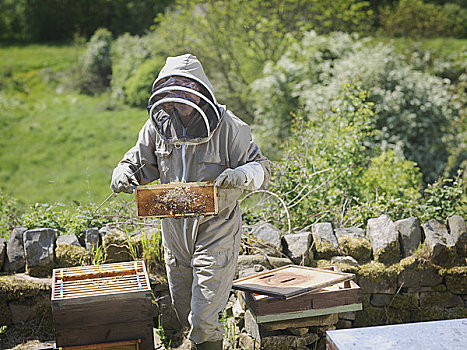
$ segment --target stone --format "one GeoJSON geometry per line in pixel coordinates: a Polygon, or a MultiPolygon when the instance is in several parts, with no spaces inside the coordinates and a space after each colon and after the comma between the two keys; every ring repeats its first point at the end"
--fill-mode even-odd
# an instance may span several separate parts
{"type": "Polygon", "coordinates": [[[452,237],[448,232],[446,226],[433,218],[422,225],[424,233],[426,238],[425,241],[427,245],[430,252],[430,258],[433,263],[441,265],[447,265],[451,264],[454,258],[454,241],[452,237]]]}
{"type": "Polygon", "coordinates": [[[339,320],[336,326],[337,329],[345,329],[352,328],[352,322],[351,320],[339,319],[339,320]]]}
{"type": "Polygon", "coordinates": [[[89,264],[87,252],[82,246],[77,246],[73,244],[57,243],[57,246],[55,250],[56,263],[57,267],[69,267],[85,265],[89,264]]]}
{"type": "Polygon", "coordinates": [[[258,350],[259,348],[259,346],[256,340],[249,335],[243,332],[239,334],[239,345],[240,349],[253,350],[258,350]]]}
{"type": "Polygon", "coordinates": [[[10,235],[6,251],[6,258],[4,262],[3,270],[7,272],[24,272],[25,268],[25,255],[24,250],[23,235],[27,228],[21,227],[17,227],[13,229],[10,235]]]}
{"type": "Polygon", "coordinates": [[[64,234],[66,235],[61,235],[57,237],[56,245],[57,243],[57,245],[61,243],[69,245],[73,245],[79,247],[81,247],[81,244],[80,244],[78,239],[75,234],[64,234]]]}
{"type": "Polygon", "coordinates": [[[355,266],[355,267],[359,265],[357,261],[351,256],[335,256],[331,258],[331,262],[335,264],[346,264],[351,266],[355,266]]]}
{"type": "Polygon", "coordinates": [[[420,261],[413,257],[408,257],[403,259],[402,259],[398,267],[398,286],[405,288],[410,288],[431,287],[439,285],[442,281],[442,277],[439,272],[439,268],[428,262],[420,261]]]}
{"type": "Polygon", "coordinates": [[[131,261],[132,257],[130,253],[129,244],[129,238],[124,232],[117,229],[112,229],[106,232],[102,239],[103,250],[106,257],[106,263],[115,263],[120,262],[131,261]]]}
{"type": "Polygon", "coordinates": [[[354,312],[347,312],[341,313],[338,315],[339,319],[349,320],[351,321],[355,320],[356,316],[356,312],[352,311],[354,312]]]}
{"type": "Polygon", "coordinates": [[[39,228],[25,231],[23,235],[26,264],[26,270],[27,274],[37,277],[45,277],[50,275],[54,266],[54,251],[56,238],[58,234],[57,230],[48,228],[39,228]]]}
{"type": "Polygon", "coordinates": [[[464,219],[459,215],[454,215],[448,218],[448,222],[450,234],[453,239],[453,242],[456,247],[457,253],[460,258],[463,259],[467,258],[467,225],[464,219]]]}
{"type": "Polygon", "coordinates": [[[418,308],[419,306],[419,293],[403,294],[400,293],[393,296],[389,306],[394,309],[405,310],[414,310],[418,308]]]}
{"type": "Polygon", "coordinates": [[[302,337],[306,335],[304,334],[307,334],[309,329],[308,327],[302,327],[298,328],[287,328],[288,332],[289,332],[293,335],[300,336],[302,337]]]}
{"type": "Polygon", "coordinates": [[[157,294],[157,307],[153,308],[154,312],[154,320],[156,320],[156,328],[163,328],[165,332],[172,334],[180,332],[183,328],[179,321],[174,308],[171,301],[170,295],[168,289],[157,294]]]}
{"type": "Polygon", "coordinates": [[[2,269],[5,258],[6,253],[6,249],[7,245],[6,244],[7,242],[5,238],[0,238],[0,272],[2,269]]]}
{"type": "Polygon", "coordinates": [[[431,306],[449,308],[458,306],[462,306],[465,304],[461,296],[448,292],[420,292],[420,306],[423,307],[431,306]]]}
{"type": "Polygon", "coordinates": [[[351,228],[336,228],[334,232],[336,237],[338,238],[343,235],[348,236],[355,238],[366,238],[365,233],[361,228],[353,227],[349,227],[351,228]]]}
{"type": "Polygon", "coordinates": [[[363,294],[364,293],[395,294],[397,289],[397,281],[396,274],[391,270],[386,268],[386,266],[381,263],[373,261],[369,263],[361,266],[360,267],[357,273],[358,279],[358,284],[363,294]]]}
{"type": "Polygon", "coordinates": [[[260,222],[251,226],[250,226],[246,234],[246,240],[252,248],[253,253],[258,252],[262,252],[270,256],[274,256],[279,257],[282,251],[281,246],[281,232],[278,228],[271,224],[266,222],[260,222]]]}
{"type": "Polygon", "coordinates": [[[85,243],[85,248],[87,253],[89,254],[93,252],[100,244],[100,239],[101,235],[99,230],[96,228],[91,228],[89,229],[85,229],[84,231],[85,243]]]}
{"type": "Polygon", "coordinates": [[[418,218],[410,217],[410,218],[399,220],[394,223],[396,228],[399,233],[401,252],[403,257],[407,257],[411,255],[419,246],[422,240],[422,234],[418,218]]]}
{"type": "Polygon", "coordinates": [[[313,239],[314,249],[316,253],[316,257],[320,259],[329,259],[333,256],[338,255],[338,244],[337,239],[334,233],[331,223],[326,222],[324,223],[316,223],[312,225],[312,233],[313,239]]]}
{"type": "Polygon", "coordinates": [[[254,270],[259,268],[254,266],[260,265],[264,267],[264,270],[267,270],[275,268],[289,265],[293,265],[293,262],[288,258],[268,257],[268,260],[262,255],[241,255],[238,257],[236,275],[239,278],[247,277],[258,273],[254,270]]]}
{"type": "Polygon", "coordinates": [[[374,257],[376,261],[386,264],[392,264],[398,262],[400,259],[400,248],[397,231],[395,225],[387,215],[384,214],[379,217],[368,220],[366,235],[370,242],[372,247],[374,257]]]}
{"type": "Polygon", "coordinates": [[[467,295],[467,266],[459,266],[443,271],[443,275],[445,278],[445,282],[447,289],[451,292],[455,294],[460,294],[467,295]]]}
{"type": "Polygon", "coordinates": [[[362,237],[356,237],[342,234],[338,238],[338,242],[340,251],[344,254],[352,257],[360,263],[364,263],[369,261],[371,257],[371,244],[366,238],[362,237]]]}
{"type": "Polygon", "coordinates": [[[375,306],[376,307],[384,307],[389,306],[393,298],[393,295],[385,294],[381,294],[373,293],[371,296],[370,301],[371,305],[375,306]]]}
{"type": "Polygon", "coordinates": [[[309,349],[308,345],[309,346],[316,342],[319,337],[317,334],[308,334],[304,336],[284,335],[276,335],[263,338],[261,342],[261,349],[268,350],[288,350],[292,349],[301,350],[309,349]]]}
{"type": "Polygon", "coordinates": [[[311,232],[302,232],[298,233],[285,235],[282,238],[282,244],[285,254],[296,264],[309,265],[313,259],[313,253],[311,247],[313,238],[311,232]]]}

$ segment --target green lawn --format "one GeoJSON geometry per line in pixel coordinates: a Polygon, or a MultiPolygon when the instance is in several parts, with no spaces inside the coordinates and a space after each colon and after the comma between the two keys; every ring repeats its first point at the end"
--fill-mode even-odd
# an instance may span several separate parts
{"type": "Polygon", "coordinates": [[[33,45],[21,47],[0,48],[0,148],[0,190],[26,204],[37,202],[60,202],[70,206],[72,200],[88,202],[88,178],[91,189],[91,198],[94,203],[100,203],[110,192],[109,185],[112,170],[127,149],[135,143],[139,130],[147,118],[146,110],[123,107],[113,109],[107,94],[96,97],[81,95],[66,89],[66,76],[64,72],[76,63],[81,49],[74,47],[52,47],[33,45]],[[53,72],[63,72],[58,75],[53,72]]]}

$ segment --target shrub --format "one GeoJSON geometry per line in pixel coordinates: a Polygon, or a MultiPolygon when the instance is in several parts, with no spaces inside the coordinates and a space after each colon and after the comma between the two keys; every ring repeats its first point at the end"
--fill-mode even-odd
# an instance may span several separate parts
{"type": "Polygon", "coordinates": [[[152,84],[165,63],[165,59],[161,58],[154,58],[146,61],[139,66],[128,80],[123,84],[123,91],[125,91],[125,102],[133,106],[145,108],[151,92],[151,88],[152,84]]]}
{"type": "Polygon", "coordinates": [[[456,4],[451,3],[447,3],[443,6],[431,3],[426,3],[421,0],[402,0],[391,6],[385,6],[380,9],[379,21],[385,33],[394,36],[400,36],[418,38],[426,37],[425,38],[441,36],[451,36],[462,37],[466,34],[467,26],[467,9],[463,8],[456,4]]]}
{"type": "Polygon", "coordinates": [[[99,93],[109,86],[112,70],[112,62],[110,54],[110,50],[112,41],[112,34],[106,29],[98,29],[87,44],[86,52],[80,58],[80,65],[77,77],[77,85],[80,91],[86,93],[99,93]]]}
{"type": "MultiPolygon", "coordinates": [[[[111,88],[113,100],[125,102],[128,93],[125,90],[127,81],[132,78],[141,64],[152,57],[151,38],[147,37],[132,36],[129,34],[124,34],[115,41],[112,47],[112,73],[111,88]]],[[[148,87],[145,87],[145,91],[148,91],[148,87]]]]}
{"type": "Polygon", "coordinates": [[[366,39],[360,39],[354,35],[335,33],[328,36],[321,36],[309,31],[300,43],[293,46],[274,64],[267,65],[264,70],[264,77],[254,82],[255,104],[260,140],[265,140],[261,144],[267,154],[278,157],[277,146],[288,133],[292,115],[301,114],[310,119],[316,118],[318,110],[330,110],[333,106],[335,97],[339,95],[342,82],[360,81],[361,87],[369,91],[369,100],[374,103],[375,115],[373,125],[379,132],[373,141],[384,150],[394,150],[401,153],[408,160],[415,161],[422,171],[425,182],[430,183],[442,173],[448,156],[448,145],[455,131],[449,125],[457,119],[459,106],[453,101],[453,96],[449,89],[449,82],[435,76],[412,69],[401,56],[397,55],[392,45],[379,44],[371,47],[366,39]]]}

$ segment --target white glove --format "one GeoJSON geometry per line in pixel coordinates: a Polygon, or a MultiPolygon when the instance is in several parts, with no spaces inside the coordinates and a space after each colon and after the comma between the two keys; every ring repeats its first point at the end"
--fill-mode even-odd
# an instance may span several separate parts
{"type": "Polygon", "coordinates": [[[130,174],[126,169],[122,169],[120,166],[114,169],[112,177],[111,186],[112,191],[115,193],[123,192],[131,194],[133,191],[134,185],[137,185],[138,183],[135,177],[130,174]]]}
{"type": "Polygon", "coordinates": [[[222,188],[237,188],[245,184],[247,180],[247,176],[246,176],[245,172],[239,169],[226,169],[217,177],[215,185],[222,188]]]}

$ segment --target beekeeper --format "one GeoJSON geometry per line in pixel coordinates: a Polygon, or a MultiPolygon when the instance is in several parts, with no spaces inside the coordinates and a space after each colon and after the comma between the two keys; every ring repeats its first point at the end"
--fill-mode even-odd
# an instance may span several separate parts
{"type": "Polygon", "coordinates": [[[128,151],[113,172],[111,187],[114,192],[132,192],[132,185],[143,185],[160,178],[161,183],[215,181],[219,189],[219,215],[194,218],[172,218],[162,219],[162,234],[167,272],[172,301],[181,323],[190,327],[189,337],[194,349],[222,349],[223,328],[219,320],[219,314],[226,305],[235,271],[241,236],[241,216],[238,201],[243,189],[256,190],[268,181],[270,174],[269,161],[262,155],[258,146],[253,142],[249,126],[222,105],[217,104],[212,85],[207,78],[199,60],[194,55],[187,54],[175,57],[169,57],[154,83],[148,105],[149,118],[141,130],[136,145],[128,151]]]}

